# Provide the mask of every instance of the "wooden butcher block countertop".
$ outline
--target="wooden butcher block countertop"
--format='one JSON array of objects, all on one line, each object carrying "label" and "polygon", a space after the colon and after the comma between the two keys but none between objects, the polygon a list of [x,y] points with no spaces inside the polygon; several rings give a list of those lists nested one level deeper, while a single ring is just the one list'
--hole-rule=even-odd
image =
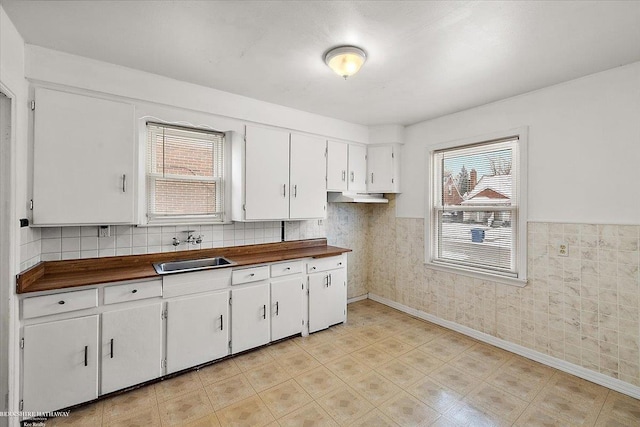
[{"label": "wooden butcher block countertop", "polygon": [[141,279],[160,278],[153,267],[153,263],[193,259],[199,259],[223,256],[236,263],[233,267],[282,261],[304,258],[318,258],[335,256],[352,250],[328,245],[325,238],[230,247],[140,255],[98,258],[62,261],[50,261],[42,262],[27,270],[17,276],[17,293],[26,293],[61,289],[112,282]]}]

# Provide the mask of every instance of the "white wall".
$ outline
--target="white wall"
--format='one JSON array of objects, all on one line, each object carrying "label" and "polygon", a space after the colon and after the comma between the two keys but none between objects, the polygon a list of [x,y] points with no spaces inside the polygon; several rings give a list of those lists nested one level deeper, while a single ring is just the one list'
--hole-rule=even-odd
[{"label": "white wall", "polygon": [[505,100],[406,127],[401,167],[403,191],[397,200],[397,217],[424,217],[425,176],[427,147],[444,142],[482,135],[523,126],[529,126],[529,162],[528,220],[543,222],[640,224],[640,198],[637,190],[640,162],[640,62],[624,66]]},{"label": "white wall", "polygon": [[32,80],[53,83],[172,106],[243,120],[358,142],[368,142],[368,127],[273,104],[153,74],[32,45],[26,45],[26,77]]}]

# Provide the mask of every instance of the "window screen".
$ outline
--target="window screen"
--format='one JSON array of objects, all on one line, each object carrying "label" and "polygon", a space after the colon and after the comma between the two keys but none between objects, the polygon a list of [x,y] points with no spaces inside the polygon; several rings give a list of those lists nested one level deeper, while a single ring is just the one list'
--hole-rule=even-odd
[{"label": "window screen", "polygon": [[147,152],[147,213],[149,222],[186,219],[223,220],[224,179],[224,133],[152,123],[148,123]]},{"label": "window screen", "polygon": [[515,277],[518,277],[517,253],[518,201],[517,162],[518,136],[500,140],[436,151],[432,153],[433,174],[431,191],[433,192],[431,212],[432,241],[431,262],[473,269]]}]

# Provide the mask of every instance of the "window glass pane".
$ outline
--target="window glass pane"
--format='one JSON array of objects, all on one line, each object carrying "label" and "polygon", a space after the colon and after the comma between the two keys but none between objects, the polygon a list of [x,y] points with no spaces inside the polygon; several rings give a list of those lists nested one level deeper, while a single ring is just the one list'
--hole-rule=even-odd
[{"label": "window glass pane", "polygon": [[438,259],[465,265],[512,271],[512,257],[514,229],[512,225],[512,215],[510,211],[460,211],[456,212],[440,211],[437,216],[438,224]]},{"label": "window glass pane", "polygon": [[160,178],[152,181],[154,184],[150,192],[153,196],[153,200],[149,200],[154,206],[154,216],[160,216],[191,215],[211,215],[219,212],[219,207],[216,202],[216,182],[185,181]]},{"label": "window glass pane", "polygon": [[196,176],[199,177],[214,177],[213,167],[214,163],[213,152],[213,142],[210,140],[190,138],[187,132],[177,132],[173,131],[165,134],[164,145],[164,175]]}]

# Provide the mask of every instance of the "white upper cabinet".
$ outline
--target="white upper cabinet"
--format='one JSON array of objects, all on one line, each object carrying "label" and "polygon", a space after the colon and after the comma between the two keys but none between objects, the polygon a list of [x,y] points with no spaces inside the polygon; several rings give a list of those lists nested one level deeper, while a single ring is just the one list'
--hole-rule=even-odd
[{"label": "white upper cabinet", "polygon": [[371,145],[367,147],[367,191],[378,193],[400,193],[399,178],[399,168],[400,144],[382,144],[380,145]]},{"label": "white upper cabinet", "polygon": [[349,144],[348,151],[348,190],[354,192],[365,192],[367,189],[366,183],[367,161],[367,149],[365,145]]},{"label": "white upper cabinet", "polygon": [[289,133],[278,129],[247,126],[244,140],[238,138],[233,141],[232,154],[232,162],[233,208],[232,217],[234,221],[255,221],[324,218],[326,206],[325,143],[323,139]]},{"label": "white upper cabinet", "polygon": [[327,143],[327,191],[347,191],[348,157],[348,143],[333,141],[329,140]]},{"label": "white upper cabinet", "polygon": [[135,128],[134,107],[130,104],[36,87],[35,93],[34,138],[33,225],[75,225],[130,224],[135,222]]}]

